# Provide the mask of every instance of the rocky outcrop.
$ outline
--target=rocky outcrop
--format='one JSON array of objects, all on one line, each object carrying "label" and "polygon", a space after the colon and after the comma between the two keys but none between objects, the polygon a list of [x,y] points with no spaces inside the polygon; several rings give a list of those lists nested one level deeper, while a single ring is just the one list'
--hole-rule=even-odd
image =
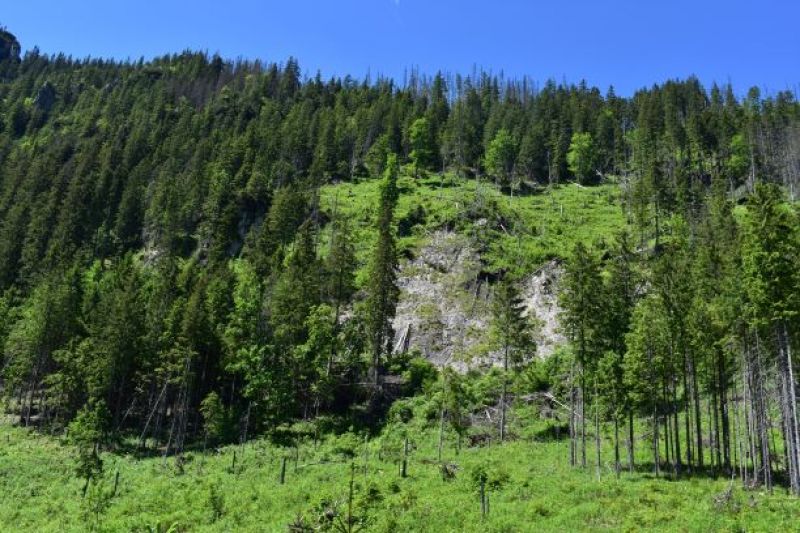
[{"label": "rocky outcrop", "polygon": [[46,113],[50,111],[55,103],[56,99],[56,91],[54,86],[47,80],[39,89],[34,100],[34,105],[38,108]]},{"label": "rocky outcrop", "polygon": [[[395,351],[419,350],[424,356],[438,366],[450,366],[462,371],[471,367],[499,364],[499,353],[491,350],[488,333],[491,322],[490,294],[491,290],[487,275],[481,271],[480,257],[473,243],[466,236],[446,231],[434,232],[414,258],[402,264],[398,281],[401,291],[401,295],[394,322],[395,336]],[[558,329],[558,316],[557,287],[562,271],[558,261],[551,261],[523,280],[520,289],[528,315],[538,324],[537,340],[537,357],[548,357],[564,339]]]},{"label": "rocky outcrop", "polygon": [[546,358],[560,345],[565,343],[566,339],[560,329],[558,317],[561,311],[558,301],[558,289],[560,280],[563,275],[563,268],[559,260],[552,260],[545,264],[522,282],[521,293],[528,316],[533,316],[538,324],[537,343],[537,357]]},{"label": "rocky outcrop", "polygon": [[480,279],[480,261],[477,253],[467,237],[450,232],[440,231],[432,235],[427,244],[420,249],[414,258],[402,264],[398,281],[401,293],[394,323],[396,349],[401,351],[417,349],[437,366],[452,366],[465,371],[474,357],[479,354],[479,345],[483,342],[488,324],[488,289]]},{"label": "rocky outcrop", "polygon": [[6,30],[0,28],[0,62],[5,60],[18,61],[20,60],[21,49],[20,44],[16,37]]}]

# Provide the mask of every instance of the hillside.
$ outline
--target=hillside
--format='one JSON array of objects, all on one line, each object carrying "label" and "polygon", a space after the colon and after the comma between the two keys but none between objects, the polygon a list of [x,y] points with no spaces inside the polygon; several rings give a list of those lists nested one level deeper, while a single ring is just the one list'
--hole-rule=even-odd
[{"label": "hillside", "polygon": [[3,28],[0,38],[0,529],[144,531],[337,531],[792,530],[800,491],[799,352],[800,343],[800,104],[789,90],[763,95],[755,86],[741,96],[730,84],[705,88],[696,77],[659,83],[625,97],[587,85],[510,79],[488,73],[413,75],[406,80],[305,77],[296,59],[271,64],[188,51],[141,61],[82,59],[21,49],[19,40]]},{"label": "hillside", "polygon": [[[453,174],[440,175],[432,174],[426,178],[402,177],[399,181],[400,197],[397,209],[398,243],[401,256],[398,284],[401,290],[394,326],[396,348],[418,349],[423,356],[441,366],[447,364],[461,369],[487,362],[487,350],[492,351],[487,334],[491,317],[489,302],[492,284],[500,272],[508,271],[517,278],[528,316],[537,324],[537,355],[544,358],[565,341],[558,322],[558,280],[562,271],[558,263],[567,258],[576,242],[589,242],[604,248],[626,225],[620,189],[614,183],[590,187],[568,184],[550,189],[542,187],[517,196],[504,195],[493,183],[461,178]],[[321,193],[321,204],[328,216],[338,213],[351,221],[356,234],[356,255],[365,267],[375,235],[372,223],[377,197],[377,183],[373,179],[324,187]]]}]

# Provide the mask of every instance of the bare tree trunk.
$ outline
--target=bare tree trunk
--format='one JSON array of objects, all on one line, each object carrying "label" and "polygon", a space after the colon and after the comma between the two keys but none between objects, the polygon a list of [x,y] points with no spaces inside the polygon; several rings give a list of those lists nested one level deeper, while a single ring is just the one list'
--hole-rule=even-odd
[{"label": "bare tree trunk", "polygon": [[672,466],[674,471],[674,463],[671,456],[672,452],[670,436],[670,428],[669,417],[670,419],[669,406],[670,401],[667,391],[666,383],[662,383],[662,393],[664,409],[663,417],[661,421],[663,426],[664,442],[664,454],[665,466]]},{"label": "bare tree trunk", "polygon": [[[683,401],[685,429],[685,441],[687,462],[690,472],[692,468],[693,461],[690,414],[691,410],[689,405],[690,389],[688,385],[687,374],[691,374],[693,377],[692,381],[691,394],[694,397],[696,382],[694,378],[694,368],[689,356],[685,347],[683,349],[683,374],[682,378],[684,397]],[[701,455],[702,448],[698,445],[698,455]],[[699,419],[697,412],[695,410],[695,418]],[[680,467],[680,454],[678,454],[679,460]]]},{"label": "bare tree trunk", "polygon": [[630,473],[634,473],[635,466],[634,462],[635,452],[634,445],[635,447],[634,432],[634,418],[633,409],[631,408],[628,413],[628,455],[629,469]]},{"label": "bare tree trunk", "polygon": [[615,471],[617,478],[619,478],[621,469],[620,457],[619,436],[619,418],[616,412],[614,418],[614,443],[615,465]]},{"label": "bare tree trunk", "polygon": [[659,422],[657,404],[654,398],[653,403],[653,411],[652,415],[653,423],[653,452],[654,474],[658,477],[660,469],[659,442]]},{"label": "bare tree trunk", "polygon": [[580,373],[581,371],[581,386],[579,391],[580,399],[580,413],[581,435],[581,464],[582,468],[586,468],[587,465],[586,438],[585,409],[585,378],[584,369],[581,364]]},{"label": "bare tree trunk", "polygon": [[508,358],[509,345],[506,341],[504,351],[503,372],[502,391],[500,404],[501,404],[500,434],[500,440],[502,443],[505,439],[506,431],[506,411],[507,389]]},{"label": "bare tree trunk", "polygon": [[569,396],[569,431],[570,439],[569,458],[570,466],[575,467],[577,458],[576,447],[576,429],[575,424],[576,420],[575,413],[576,406],[575,397],[574,374],[574,361],[571,366],[569,382],[570,383]]},{"label": "bare tree trunk", "polygon": [[689,363],[692,381],[692,393],[694,406],[695,420],[695,435],[697,444],[696,449],[698,460],[698,465],[702,470],[703,464],[704,454],[702,438],[702,431],[701,410],[698,386],[697,381],[697,374],[693,360],[690,358]]},{"label": "bare tree trunk", "polygon": [[[753,383],[753,365],[754,361],[752,357],[751,348],[747,347],[743,356],[745,360],[743,380],[744,412],[744,424],[747,440],[747,452],[743,460],[745,468],[745,473],[743,480],[746,486],[748,486],[748,477],[756,478],[755,463],[756,459],[755,446],[755,440],[754,405],[753,394],[754,390]],[[753,475],[750,477],[750,466],[748,460],[752,463]]]},{"label": "bare tree trunk", "polygon": [[709,446],[710,460],[712,471],[716,471],[719,465],[718,456],[715,452],[717,451],[717,441],[715,413],[716,403],[713,389],[712,392],[712,398],[707,403],[707,415],[709,419]]},{"label": "bare tree trunk", "polygon": [[733,459],[733,464],[739,473],[740,479],[744,480],[744,470],[742,462],[742,451],[743,451],[740,431],[739,416],[738,388],[734,377],[732,395],[733,411],[733,434],[734,438]]},{"label": "bare tree trunk", "polygon": [[724,354],[720,348],[717,349],[718,361],[718,373],[719,393],[723,456],[724,467],[729,475],[732,471],[731,454],[731,449],[730,426],[728,400],[728,381],[727,370],[725,364]]},{"label": "bare tree trunk", "polygon": [[754,481],[758,482],[760,474],[766,487],[771,490],[771,472],[772,468],[769,447],[766,394],[764,385],[765,377],[764,366],[762,360],[758,332],[756,332],[756,350],[752,375],[754,394],[750,395],[754,402],[754,409],[757,445],[759,456],[759,466],[757,470],[754,462]]},{"label": "bare tree trunk", "polygon": [[[674,468],[676,475],[680,475],[682,472],[682,457],[680,444],[679,419],[679,402],[677,396],[677,382],[673,380],[671,388],[673,399],[673,407],[674,413],[673,417],[674,435],[674,443],[675,451],[674,455],[675,461],[675,468]],[[688,409],[687,411],[687,417],[688,415]]]},{"label": "bare tree trunk", "polygon": [[445,411],[443,404],[440,411],[440,423],[438,440],[438,444],[437,457],[439,462],[443,461],[442,460],[442,453],[444,436],[445,420]]},{"label": "bare tree trunk", "polygon": [[775,332],[778,348],[778,360],[781,382],[781,402],[785,431],[785,447],[788,457],[789,480],[792,493],[800,495],[800,442],[798,442],[798,425],[796,413],[797,407],[795,385],[791,357],[791,351],[785,323],[776,324]]},{"label": "bare tree trunk", "polygon": [[601,441],[599,417],[598,393],[597,390],[597,380],[595,375],[594,382],[594,399],[593,397],[595,416],[595,435],[596,457],[596,472],[598,481],[601,479]]}]

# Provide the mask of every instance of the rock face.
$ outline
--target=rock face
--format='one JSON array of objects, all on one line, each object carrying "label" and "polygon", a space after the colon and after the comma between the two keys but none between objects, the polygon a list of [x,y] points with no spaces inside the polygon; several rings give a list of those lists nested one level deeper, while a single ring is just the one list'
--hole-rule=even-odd
[{"label": "rock face", "polygon": [[48,81],[46,81],[39,90],[35,98],[34,103],[38,108],[45,112],[49,112],[55,103],[56,97],[56,91],[54,86]]},{"label": "rock face", "polygon": [[565,343],[566,339],[560,330],[558,316],[561,311],[558,301],[558,287],[563,271],[560,261],[552,260],[544,265],[532,275],[525,279],[521,288],[521,295],[524,301],[528,316],[533,316],[539,323],[539,332],[537,336],[537,357],[546,358],[560,345]]},{"label": "rock face", "polygon": [[[491,319],[490,299],[491,288],[481,271],[480,259],[475,247],[468,237],[450,232],[440,231],[434,233],[415,258],[402,264],[398,282],[401,294],[394,322],[396,351],[417,349],[428,359],[438,366],[451,366],[463,372],[472,367],[500,364],[500,354],[491,350],[488,335]],[[558,331],[557,283],[561,274],[560,264],[551,261],[525,280],[520,288],[528,315],[534,317],[541,327],[537,336],[537,357],[546,357],[564,340]]]},{"label": "rock face", "polygon": [[488,324],[488,287],[479,280],[480,264],[478,255],[467,237],[453,233],[440,231],[433,234],[427,245],[422,248],[414,259],[402,264],[398,282],[401,292],[394,323],[396,348],[400,350],[407,349],[417,349],[437,366],[451,366],[465,371],[478,346],[483,341]]},{"label": "rock face", "polygon": [[9,60],[16,61],[20,60],[21,47],[19,42],[15,36],[9,32],[3,29],[0,29],[0,61]]}]

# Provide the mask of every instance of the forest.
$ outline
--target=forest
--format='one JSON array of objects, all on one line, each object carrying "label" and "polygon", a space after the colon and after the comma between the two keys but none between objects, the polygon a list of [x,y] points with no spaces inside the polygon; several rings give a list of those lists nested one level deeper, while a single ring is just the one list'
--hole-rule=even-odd
[{"label": "forest", "polygon": [[[426,75],[411,69],[405,80],[308,77],[294,58],[273,64],[187,51],[146,61],[79,59],[22,49],[14,34],[0,30],[0,395],[8,450],[11,436],[64,443],[78,499],[88,499],[106,484],[115,456],[151,457],[182,472],[194,454],[263,445],[288,450],[353,437],[349,462],[356,470],[362,446],[418,419],[442,478],[457,475],[446,450],[476,447],[492,454],[542,440],[564,452],[556,460],[594,480],[645,472],[654,477],[734,480],[744,490],[800,496],[800,435],[796,352],[800,347],[800,102],[789,90],[764,95],[756,86],[741,94],[730,85],[704,87],[697,78],[664,81],[625,97],[581,83],[509,79],[486,72]],[[460,371],[430,363],[419,350],[404,348],[395,320],[404,269],[432,231],[460,233],[478,248],[480,274],[465,287],[485,296],[486,341]],[[559,265],[558,322],[566,342],[547,357],[536,355],[541,326],[526,310],[521,283],[549,260]],[[604,201],[613,208],[613,223],[595,225],[584,215],[553,230],[520,214],[530,201],[552,206],[549,216],[563,216],[567,194],[588,214]],[[364,516],[343,511],[315,530],[299,515],[289,531],[372,531]],[[394,448],[405,479],[411,429]],[[485,486],[501,482],[476,469],[483,515]],[[428,202],[402,203],[416,191]]]}]

